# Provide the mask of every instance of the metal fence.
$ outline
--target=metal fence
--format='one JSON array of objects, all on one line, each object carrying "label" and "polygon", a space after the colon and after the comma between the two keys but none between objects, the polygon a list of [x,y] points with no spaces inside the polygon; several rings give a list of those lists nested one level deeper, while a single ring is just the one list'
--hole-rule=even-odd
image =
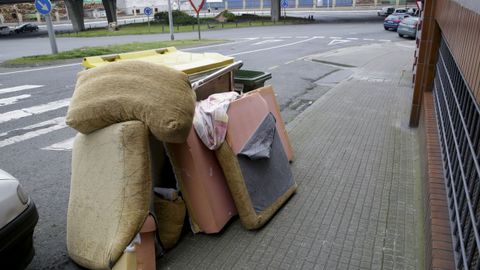
[{"label": "metal fence", "polygon": [[449,209],[453,240],[456,269],[480,269],[479,249],[480,245],[479,230],[480,209],[479,205],[480,193],[480,169],[479,165],[480,141],[480,109],[453,57],[447,44],[442,38],[436,69],[436,76],[434,82],[435,105],[440,133]]}]

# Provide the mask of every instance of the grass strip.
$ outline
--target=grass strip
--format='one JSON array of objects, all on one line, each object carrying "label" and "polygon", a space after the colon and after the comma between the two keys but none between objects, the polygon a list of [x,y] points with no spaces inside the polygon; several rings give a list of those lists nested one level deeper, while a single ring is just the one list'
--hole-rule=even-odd
[{"label": "grass strip", "polygon": [[104,46],[86,47],[60,52],[54,55],[52,54],[29,56],[22,57],[5,61],[3,64],[6,65],[16,66],[20,65],[37,64],[43,62],[47,62],[59,60],[73,59],[99,55],[123,53],[128,52],[161,48],[173,46],[179,47],[208,44],[219,42],[223,40],[176,40],[174,41],[142,42],[135,42],[123,44],[110,45]]},{"label": "grass strip", "polygon": [[[168,25],[152,22],[149,29],[147,23],[141,23],[121,25],[118,31],[110,31],[106,29],[88,29],[81,32],[60,34],[61,37],[90,37],[109,36],[132,35],[163,33],[169,33],[169,29]],[[253,21],[221,23],[201,23],[200,27],[201,31],[206,31],[210,30],[235,28],[266,26],[303,23],[301,21],[287,20],[279,22],[274,22],[267,20],[263,21]],[[174,25],[174,33],[183,32],[190,32],[197,31],[197,24],[193,25]]]}]

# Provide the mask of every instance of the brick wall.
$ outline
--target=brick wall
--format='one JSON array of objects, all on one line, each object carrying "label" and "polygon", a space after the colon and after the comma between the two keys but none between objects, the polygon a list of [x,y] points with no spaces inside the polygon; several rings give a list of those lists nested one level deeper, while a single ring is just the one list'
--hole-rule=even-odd
[{"label": "brick wall", "polygon": [[424,92],[420,129],[420,140],[422,140],[422,155],[425,159],[424,166],[424,181],[425,229],[425,269],[445,270],[450,269],[455,269],[454,264],[454,257],[450,224],[443,170],[442,158],[434,106],[434,100],[432,92]]}]

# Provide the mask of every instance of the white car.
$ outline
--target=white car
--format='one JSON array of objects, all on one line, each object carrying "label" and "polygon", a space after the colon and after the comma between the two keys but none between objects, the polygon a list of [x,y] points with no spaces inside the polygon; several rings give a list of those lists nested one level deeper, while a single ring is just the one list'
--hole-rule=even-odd
[{"label": "white car", "polygon": [[391,14],[395,11],[395,8],[391,7],[383,7],[381,10],[377,11],[377,15],[380,16],[386,17]]},{"label": "white car", "polygon": [[8,26],[0,26],[0,35],[10,35],[14,34],[14,30],[12,29]]},{"label": "white car", "polygon": [[38,220],[38,214],[34,203],[24,191],[18,180],[6,172],[0,169],[0,262],[2,269],[24,269],[31,261],[34,255],[33,240],[33,236],[34,228]]}]

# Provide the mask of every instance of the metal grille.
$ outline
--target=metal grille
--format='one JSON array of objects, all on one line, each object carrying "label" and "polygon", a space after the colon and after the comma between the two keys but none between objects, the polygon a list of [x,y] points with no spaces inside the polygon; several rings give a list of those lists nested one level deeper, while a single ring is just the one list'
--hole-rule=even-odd
[{"label": "metal grille", "polygon": [[480,191],[480,168],[479,164],[480,142],[480,110],[477,102],[465,81],[446,43],[442,37],[439,53],[439,58],[436,65],[436,73],[434,84],[435,105],[442,149],[447,192],[454,247],[456,269],[480,269],[479,252],[480,244],[479,231],[480,209],[479,205]]}]

